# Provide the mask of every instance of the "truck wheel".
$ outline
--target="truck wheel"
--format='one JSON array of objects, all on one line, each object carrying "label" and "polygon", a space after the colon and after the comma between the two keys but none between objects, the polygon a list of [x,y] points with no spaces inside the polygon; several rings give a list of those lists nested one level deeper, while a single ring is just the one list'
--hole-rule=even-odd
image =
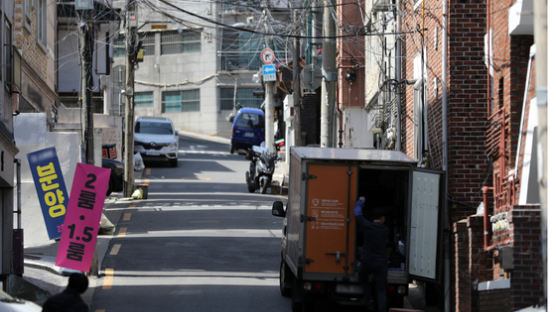
[{"label": "truck wheel", "polygon": [[311,305],[304,293],[302,282],[296,279],[292,273],[292,295],[291,304],[292,312],[307,312],[311,310]]},{"label": "truck wheel", "polygon": [[287,297],[291,297],[292,293],[292,287],[293,275],[291,271],[284,260],[282,260],[280,266],[280,291],[282,296]]}]

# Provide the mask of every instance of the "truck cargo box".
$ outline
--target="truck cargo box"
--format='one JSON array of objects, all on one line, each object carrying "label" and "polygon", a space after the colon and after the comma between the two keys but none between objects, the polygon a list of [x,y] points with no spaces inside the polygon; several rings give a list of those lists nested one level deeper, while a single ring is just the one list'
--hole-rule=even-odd
[{"label": "truck cargo box", "polygon": [[367,149],[351,149],[304,147],[292,147],[291,152],[289,178],[289,192],[287,206],[285,240],[282,257],[297,282],[304,281],[320,281],[328,283],[358,283],[358,249],[361,243],[357,234],[353,208],[359,197],[365,197],[368,209],[375,207],[387,207],[387,224],[390,230],[390,240],[394,243],[389,264],[388,282],[392,284],[407,284],[409,278],[432,280],[438,279],[439,230],[441,187],[442,174],[438,172],[417,168],[417,162],[399,151]]}]

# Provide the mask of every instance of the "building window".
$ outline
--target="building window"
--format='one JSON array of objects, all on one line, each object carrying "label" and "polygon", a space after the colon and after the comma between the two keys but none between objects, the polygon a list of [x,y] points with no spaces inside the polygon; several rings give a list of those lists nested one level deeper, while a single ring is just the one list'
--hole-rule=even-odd
[{"label": "building window", "polygon": [[427,96],[425,91],[426,89],[426,83],[421,79],[414,85],[414,152],[415,157],[418,161],[422,161],[424,157],[425,152],[428,148],[428,144],[427,140],[428,136],[427,113]]},{"label": "building window", "polygon": [[201,49],[201,36],[199,31],[184,31],[180,32],[176,31],[170,31],[166,32],[161,32],[161,54],[175,54],[193,52],[199,52]]},{"label": "building window", "polygon": [[503,109],[504,105],[504,77],[502,77],[499,79],[498,92],[498,107],[499,109]]},{"label": "building window", "polygon": [[113,57],[117,57],[124,56],[126,55],[126,51],[125,46],[126,45],[125,36],[123,35],[118,35],[118,37],[114,39],[113,44]]},{"label": "building window", "polygon": [[28,26],[31,24],[31,16],[32,4],[32,0],[23,0],[23,4],[24,8],[23,8],[25,16],[25,25]]},{"label": "building window", "polygon": [[192,89],[194,90],[168,91],[162,93],[162,113],[173,112],[189,112],[200,111],[200,89]]},{"label": "building window", "polygon": [[12,46],[12,36],[11,25],[5,20],[4,31],[4,37],[3,50],[4,62],[5,66],[3,66],[5,69],[4,76],[4,80],[5,86],[9,91],[11,88],[12,79],[13,73],[13,68],[12,63],[13,65]]},{"label": "building window", "polygon": [[[148,32],[144,33],[140,33],[139,35],[139,39],[144,43],[142,44],[144,56],[151,56],[155,54],[155,33],[153,32]],[[125,46],[125,41],[124,44]]]},{"label": "building window", "polygon": [[[256,88],[237,88],[236,99],[237,109],[244,107],[250,107],[259,108],[262,102],[262,99],[258,97],[253,95],[253,92],[257,90]],[[220,90],[220,110],[232,110],[234,103],[234,87],[221,87]]]},{"label": "building window", "polygon": [[153,93],[151,92],[136,92],[134,96],[134,102],[136,107],[152,107],[153,105]]},{"label": "building window", "polygon": [[[263,48],[264,41],[261,35],[225,29],[222,34],[222,45],[220,53],[221,59],[221,70],[227,71],[238,70],[255,70],[259,69],[261,65],[260,56],[260,52]],[[275,54],[277,51],[275,48]]]},{"label": "building window", "polygon": [[46,46],[47,37],[46,33],[47,29],[47,20],[46,22],[47,15],[47,11],[46,0],[37,0],[37,10],[36,14],[37,20],[36,19],[37,35],[37,41],[44,46]]}]

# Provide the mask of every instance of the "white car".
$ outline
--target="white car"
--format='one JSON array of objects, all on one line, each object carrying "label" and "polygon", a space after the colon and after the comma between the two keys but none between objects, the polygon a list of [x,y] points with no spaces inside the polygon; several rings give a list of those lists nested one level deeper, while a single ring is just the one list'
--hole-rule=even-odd
[{"label": "white car", "polygon": [[38,305],[30,301],[19,299],[13,297],[1,290],[0,291],[0,311],[5,312],[41,312],[42,308]]},{"label": "white car", "polygon": [[134,153],[139,152],[144,160],[154,159],[163,159],[169,161],[171,166],[176,167],[178,163],[179,138],[178,133],[175,129],[170,119],[166,118],[144,117],[140,117],[135,121],[134,130]]}]

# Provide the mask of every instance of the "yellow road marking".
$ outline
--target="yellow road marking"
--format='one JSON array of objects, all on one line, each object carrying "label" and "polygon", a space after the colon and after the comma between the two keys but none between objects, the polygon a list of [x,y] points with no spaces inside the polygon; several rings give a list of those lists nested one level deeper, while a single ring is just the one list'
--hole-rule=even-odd
[{"label": "yellow road marking", "polygon": [[127,212],[123,214],[122,222],[123,221],[130,221],[131,217],[132,214],[129,212]]},{"label": "yellow road marking", "polygon": [[110,252],[110,255],[116,255],[118,254],[121,247],[121,244],[114,244]]},{"label": "yellow road marking", "polygon": [[145,171],[146,175],[150,175],[151,173],[151,168],[146,168]]},{"label": "yellow road marking", "polygon": [[102,288],[105,289],[111,289],[111,288],[113,284],[114,274],[114,270],[110,268],[106,268],[105,271],[105,275]]},{"label": "yellow road marking", "polygon": [[206,177],[200,177],[198,178],[199,180],[208,181],[206,182],[211,181],[211,178],[207,177]]},{"label": "yellow road marking", "polygon": [[121,227],[118,234],[117,233],[117,237],[124,237],[126,236],[127,228],[128,227]]},{"label": "yellow road marking", "polygon": [[147,179],[144,180],[144,183],[148,185],[150,181],[151,180],[147,178]]}]

